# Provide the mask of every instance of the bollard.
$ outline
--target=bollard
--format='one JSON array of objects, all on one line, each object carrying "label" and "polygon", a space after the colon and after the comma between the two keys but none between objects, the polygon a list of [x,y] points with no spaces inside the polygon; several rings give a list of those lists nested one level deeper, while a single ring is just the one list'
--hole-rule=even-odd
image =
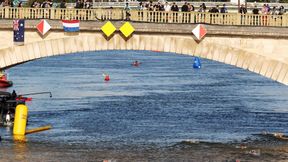
[{"label": "bollard", "polygon": [[28,109],[26,105],[20,104],[21,105],[17,105],[16,109],[14,122],[13,133],[15,135],[25,135],[26,129],[27,117],[28,113]]}]

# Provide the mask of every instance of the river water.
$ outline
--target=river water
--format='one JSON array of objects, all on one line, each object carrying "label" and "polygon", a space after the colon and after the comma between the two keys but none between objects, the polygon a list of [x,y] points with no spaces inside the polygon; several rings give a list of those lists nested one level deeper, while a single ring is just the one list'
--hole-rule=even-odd
[{"label": "river water", "polygon": [[[82,53],[46,58],[19,65],[8,70],[9,77],[14,83],[13,87],[4,90],[11,92],[14,88],[18,94],[49,91],[53,94],[52,98],[45,94],[34,96],[32,102],[28,102],[29,112],[29,122],[28,129],[50,124],[53,128],[47,131],[26,136],[27,143],[14,142],[11,128],[0,128],[0,134],[2,138],[0,145],[0,161],[113,161],[245,161],[279,161],[288,159],[288,149],[286,141],[279,140],[262,135],[262,132],[280,132],[288,135],[287,125],[288,121],[288,87],[276,82],[245,70],[213,61],[202,59],[202,69],[192,69],[193,57],[168,53],[162,53],[147,51],[102,51]],[[103,80],[103,73],[108,73],[112,79],[107,83]],[[138,68],[130,65],[135,59],[143,63]],[[245,147],[239,148],[240,144]]]}]

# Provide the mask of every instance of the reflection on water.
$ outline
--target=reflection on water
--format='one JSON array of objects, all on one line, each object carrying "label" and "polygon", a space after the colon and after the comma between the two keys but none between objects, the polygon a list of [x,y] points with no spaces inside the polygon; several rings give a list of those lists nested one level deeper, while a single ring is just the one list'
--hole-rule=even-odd
[{"label": "reflection on water", "polygon": [[13,141],[16,143],[26,143],[27,141],[26,136],[24,135],[13,135]]},{"label": "reflection on water", "polygon": [[14,137],[14,139],[13,152],[15,156],[15,160],[20,161],[25,161],[29,160],[26,158],[29,157],[29,151],[27,149],[25,136],[16,136],[18,137]]},{"label": "reflection on water", "polygon": [[107,159],[103,160],[103,162],[117,162],[117,160],[113,159],[105,160]]},{"label": "reflection on water", "polygon": [[[0,145],[0,159],[4,161],[109,161],[214,161],[279,161],[287,158],[287,140],[281,140],[258,134],[264,131],[287,133],[288,112],[287,107],[288,88],[282,85],[263,77],[238,68],[207,60],[202,60],[203,69],[192,69],[193,57],[164,53],[158,53],[146,51],[105,51],[46,58],[14,67],[8,71],[10,79],[14,81],[14,86],[7,90],[11,92],[14,88],[19,94],[37,92],[50,91],[54,94],[51,99],[45,95],[32,96],[33,100],[27,103],[29,110],[29,122],[28,129],[51,124],[53,129],[43,132],[26,136],[27,143],[14,142],[11,129],[0,128],[0,135],[4,138]],[[109,74],[112,79],[108,82],[103,81],[103,73]],[[140,60],[142,65],[134,67],[130,64],[136,60]]]}]

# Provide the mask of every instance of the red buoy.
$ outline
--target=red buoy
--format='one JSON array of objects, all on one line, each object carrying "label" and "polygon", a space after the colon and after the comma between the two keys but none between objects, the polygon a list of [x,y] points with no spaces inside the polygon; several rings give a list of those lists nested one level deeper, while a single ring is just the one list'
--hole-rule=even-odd
[{"label": "red buoy", "polygon": [[104,74],[104,79],[105,81],[109,81],[110,80],[110,76],[108,74]]}]

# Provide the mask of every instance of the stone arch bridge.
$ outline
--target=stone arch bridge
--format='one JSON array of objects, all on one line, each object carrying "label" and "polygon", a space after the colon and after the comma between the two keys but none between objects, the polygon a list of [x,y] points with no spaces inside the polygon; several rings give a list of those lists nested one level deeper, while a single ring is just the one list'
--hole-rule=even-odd
[{"label": "stone arch bridge", "polygon": [[131,23],[135,29],[134,35],[128,39],[124,39],[118,29],[125,21],[117,21],[111,22],[116,26],[117,30],[115,34],[109,39],[105,38],[100,29],[106,22],[81,22],[81,29],[79,33],[64,33],[60,22],[51,20],[47,21],[51,24],[52,28],[45,37],[41,37],[34,26],[40,21],[34,20],[26,20],[25,43],[23,46],[17,46],[13,44],[13,32],[11,20],[0,20],[0,69],[6,69],[23,63],[41,58],[87,51],[110,50],[150,50],[162,52],[170,52],[200,57],[236,66],[248,70],[284,84],[288,86],[288,29],[284,28],[262,27],[251,27],[206,25],[208,33],[204,39],[200,42],[195,41],[191,31],[196,26],[192,24],[164,24],[142,23]]}]

